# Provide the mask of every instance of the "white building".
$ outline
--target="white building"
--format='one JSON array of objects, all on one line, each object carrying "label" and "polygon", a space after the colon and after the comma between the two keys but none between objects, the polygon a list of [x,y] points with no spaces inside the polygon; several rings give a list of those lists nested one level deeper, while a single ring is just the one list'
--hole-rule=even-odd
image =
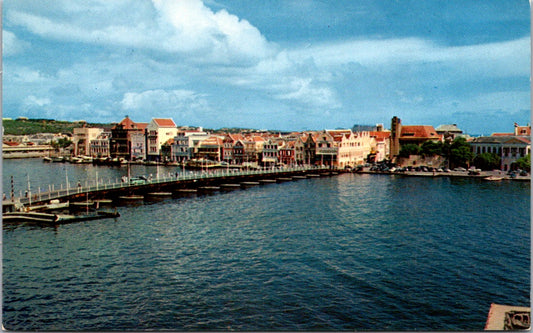
[{"label": "white building", "polygon": [[171,157],[172,161],[184,162],[188,160],[192,159],[199,146],[202,141],[206,140],[209,136],[209,134],[200,130],[194,131],[179,131],[174,138],[174,142],[171,148]]},{"label": "white building", "polygon": [[170,139],[174,138],[177,134],[178,130],[174,121],[170,118],[153,118],[147,126],[147,160],[160,160],[161,146],[165,143]]},{"label": "white building", "polygon": [[99,134],[97,138],[90,141],[90,156],[95,157],[109,157],[110,155],[110,142],[111,134],[112,133],[103,131]]},{"label": "white building", "polygon": [[73,155],[76,156],[84,156],[82,155],[89,156],[90,154],[90,145],[91,141],[97,139],[100,134],[105,130],[101,128],[90,128],[85,127],[81,128],[73,128],[73,139],[72,137],[73,144]]}]

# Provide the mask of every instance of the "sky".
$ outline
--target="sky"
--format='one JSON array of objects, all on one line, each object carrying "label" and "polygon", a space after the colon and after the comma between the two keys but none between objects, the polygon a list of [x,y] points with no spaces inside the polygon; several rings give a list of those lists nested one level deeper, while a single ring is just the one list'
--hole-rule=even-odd
[{"label": "sky", "polygon": [[405,125],[426,125],[455,124],[468,134],[490,134],[494,132],[512,132],[514,122],[524,125],[530,122],[531,88],[530,6],[527,0],[434,0],[203,0],[3,0],[2,16],[3,117],[22,117],[95,122],[120,122],[127,114],[134,122],[148,122],[153,118],[171,118],[180,126],[199,126],[210,128],[236,127],[295,131],[350,128],[355,124],[368,125],[383,124],[389,129],[392,116],[398,116]]}]

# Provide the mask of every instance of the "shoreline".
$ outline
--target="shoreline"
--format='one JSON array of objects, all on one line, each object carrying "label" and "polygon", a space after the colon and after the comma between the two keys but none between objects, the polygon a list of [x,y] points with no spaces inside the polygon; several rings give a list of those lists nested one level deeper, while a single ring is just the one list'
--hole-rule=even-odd
[{"label": "shoreline", "polygon": [[[364,174],[370,174],[393,175],[411,177],[442,177],[465,178],[475,178],[484,180],[488,177],[501,177],[501,180],[524,181],[531,181],[531,176],[522,176],[518,175],[514,178],[512,178],[503,171],[481,171],[479,175],[469,175],[467,171],[434,172],[428,171],[429,172],[419,171],[391,172],[392,171],[380,171],[360,170],[353,173]],[[489,181],[501,181],[499,180],[486,180]]]}]

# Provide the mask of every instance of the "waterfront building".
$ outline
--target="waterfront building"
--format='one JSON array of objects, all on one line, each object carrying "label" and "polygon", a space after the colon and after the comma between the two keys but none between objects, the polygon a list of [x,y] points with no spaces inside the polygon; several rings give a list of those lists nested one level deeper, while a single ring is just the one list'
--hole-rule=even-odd
[{"label": "waterfront building", "polygon": [[478,155],[484,153],[493,153],[500,157],[500,170],[506,171],[511,170],[514,162],[519,159],[531,153],[531,139],[530,135],[531,131],[530,126],[519,126],[515,123],[515,129],[513,133],[494,133],[490,136],[484,136],[475,138],[470,141],[474,154]]},{"label": "waterfront building", "polygon": [[337,164],[338,148],[332,135],[325,130],[317,134],[316,141],[316,162],[322,165],[333,166]]},{"label": "waterfront building", "polygon": [[326,131],[333,137],[333,144],[337,149],[337,156],[335,157],[335,161],[332,165],[342,168],[350,167],[354,167],[365,163],[372,149],[374,139],[370,135],[370,131],[365,131],[353,132],[349,129],[345,129],[343,130],[330,130]]},{"label": "waterfront building", "polygon": [[198,148],[196,155],[197,158],[220,162],[222,159],[223,154],[222,153],[224,142],[224,136],[211,135],[204,140],[199,143]]},{"label": "waterfront building", "polygon": [[[138,135],[140,134],[144,136],[145,135],[146,123],[136,123],[131,120],[127,115],[122,121],[117,124],[111,129],[110,150],[110,156],[114,158],[123,158],[126,160],[132,160],[132,136],[134,133]],[[137,140],[137,144],[139,143]]]},{"label": "waterfront building", "polygon": [[147,131],[147,160],[157,161],[161,160],[160,152],[161,146],[169,140],[177,135],[178,130],[174,121],[170,118],[152,118],[146,129]]},{"label": "waterfront building", "polygon": [[271,166],[275,165],[279,163],[279,146],[281,142],[280,138],[271,137],[264,142],[262,153],[261,161],[264,166]]},{"label": "waterfront building", "polygon": [[282,164],[287,165],[292,165],[296,164],[296,160],[295,141],[293,140],[284,140],[282,145],[279,148],[279,160]]},{"label": "waterfront building", "polygon": [[370,131],[370,136],[374,138],[373,145],[371,148],[371,152],[369,158],[369,162],[380,162],[386,160],[390,158],[390,131],[383,130],[383,124],[378,124],[376,127],[376,131]]},{"label": "waterfront building", "polygon": [[297,165],[301,165],[305,164],[304,151],[305,147],[305,143],[304,141],[306,137],[300,134],[296,137],[294,145],[295,153],[295,161]]},{"label": "waterfront building", "polygon": [[244,136],[241,134],[232,134],[226,133],[223,142],[223,160],[228,163],[231,164],[235,164],[234,147],[237,141],[239,140],[243,140]]},{"label": "waterfront building", "polygon": [[395,162],[403,145],[410,144],[422,145],[425,141],[442,141],[442,136],[437,133],[433,126],[427,125],[401,125],[401,120],[396,116],[392,118],[391,125],[390,148],[390,156],[392,161]]},{"label": "waterfront building", "polygon": [[314,132],[310,132],[305,134],[304,133],[304,138],[302,139],[304,147],[303,153],[304,163],[308,165],[310,165],[315,164],[316,160],[316,140],[318,136],[318,133]]},{"label": "waterfront building", "polygon": [[246,136],[244,140],[238,140],[243,143],[242,158],[242,162],[240,163],[250,166],[257,166],[261,159],[261,156],[265,139],[258,135],[250,135]]},{"label": "waterfront building", "polygon": [[110,150],[109,148],[110,144],[111,132],[106,131],[102,131],[97,137],[97,138],[90,141],[90,153],[89,155],[93,157],[109,157],[110,155]]},{"label": "waterfront building", "polygon": [[201,128],[197,130],[180,130],[174,138],[174,142],[171,148],[171,160],[179,162],[185,162],[193,158],[201,142],[209,137],[209,133],[204,132]]},{"label": "waterfront building", "polygon": [[73,156],[90,156],[90,145],[91,141],[96,139],[104,130],[103,128],[93,128],[84,127],[80,128],[73,128],[73,135],[72,139],[73,145]]},{"label": "waterfront building", "polygon": [[245,139],[244,138],[236,141],[233,147],[233,153],[234,163],[237,164],[242,164],[245,160],[245,155],[244,150],[245,148],[244,143]]},{"label": "waterfront building", "polygon": [[134,161],[137,160],[146,160],[146,137],[145,132],[147,123],[137,123],[138,127],[143,129],[140,131],[134,131],[129,134],[131,151],[130,149],[130,160]]},{"label": "waterfront building", "polygon": [[39,157],[50,156],[54,152],[54,148],[49,145],[36,145],[30,142],[24,143],[15,142],[11,141],[4,141],[2,147],[2,158],[6,159],[11,158],[24,158]]}]

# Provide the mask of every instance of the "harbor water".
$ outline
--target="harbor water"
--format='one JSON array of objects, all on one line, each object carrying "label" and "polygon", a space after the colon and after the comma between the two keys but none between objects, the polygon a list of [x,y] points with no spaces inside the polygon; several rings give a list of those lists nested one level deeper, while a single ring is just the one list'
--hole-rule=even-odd
[{"label": "harbor water", "polygon": [[[380,175],[341,174],[337,176],[304,179],[205,195],[196,195],[118,207],[121,217],[49,227],[3,225],[3,326],[9,330],[92,330],[105,331],[146,330],[378,330],[483,330],[491,303],[530,306],[530,183],[511,181],[489,182],[478,179],[415,177]],[[52,183],[58,185],[68,177],[70,181],[89,181],[95,176],[121,179],[127,169],[84,165],[44,164],[38,160],[3,160],[3,191],[9,194],[10,176],[14,176],[17,191],[26,190],[28,178],[33,191]],[[155,174],[155,167],[139,167],[134,174]],[[159,172],[176,172],[174,167]]]}]

